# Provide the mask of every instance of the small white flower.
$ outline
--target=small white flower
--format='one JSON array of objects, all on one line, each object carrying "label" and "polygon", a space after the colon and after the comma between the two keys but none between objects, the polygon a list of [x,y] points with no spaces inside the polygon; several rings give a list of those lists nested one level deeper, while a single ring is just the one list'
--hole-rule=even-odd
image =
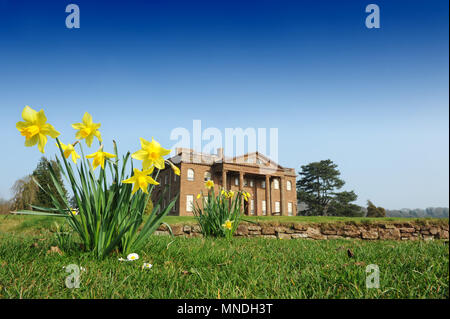
[{"label": "small white flower", "polygon": [[128,255],[127,258],[128,261],[133,261],[139,259],[139,255],[135,253],[132,253]]},{"label": "small white flower", "polygon": [[153,265],[149,263],[143,263],[142,269],[151,269]]},{"label": "small white flower", "polygon": [[125,261],[127,260],[121,257],[117,259],[120,261]]}]

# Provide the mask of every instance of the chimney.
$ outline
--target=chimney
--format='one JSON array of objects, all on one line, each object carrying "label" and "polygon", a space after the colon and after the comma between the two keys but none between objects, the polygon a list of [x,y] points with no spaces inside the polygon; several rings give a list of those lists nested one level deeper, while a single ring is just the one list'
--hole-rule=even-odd
[{"label": "chimney", "polygon": [[223,156],[223,148],[218,148],[217,151],[217,156],[220,158],[224,157]]}]

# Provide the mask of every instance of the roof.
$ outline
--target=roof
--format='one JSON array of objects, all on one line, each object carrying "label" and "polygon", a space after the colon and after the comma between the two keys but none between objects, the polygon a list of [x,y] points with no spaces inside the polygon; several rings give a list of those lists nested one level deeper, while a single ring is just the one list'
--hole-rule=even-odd
[{"label": "roof", "polygon": [[295,174],[295,170],[292,168],[288,168],[284,167],[257,151],[256,152],[248,153],[239,156],[231,157],[227,157],[223,155],[223,149],[218,149],[217,154],[211,154],[199,152],[188,148],[176,148],[176,155],[175,155],[169,159],[175,164],[182,163],[195,163],[209,165],[220,164],[225,163],[242,165],[263,168],[268,168],[287,171],[285,172]]}]

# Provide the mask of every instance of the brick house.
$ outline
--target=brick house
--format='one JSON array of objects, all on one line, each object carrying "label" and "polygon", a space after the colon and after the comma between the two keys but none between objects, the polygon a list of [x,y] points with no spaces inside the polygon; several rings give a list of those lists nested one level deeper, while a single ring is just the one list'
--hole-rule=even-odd
[{"label": "brick house", "polygon": [[192,205],[195,200],[200,204],[201,198],[197,200],[197,195],[202,191],[206,195],[205,181],[214,180],[216,194],[223,188],[236,191],[242,190],[251,193],[249,201],[244,203],[244,211],[246,215],[256,215],[260,216],[269,215],[297,215],[296,174],[294,169],[283,167],[257,152],[227,159],[223,154],[223,149],[218,149],[216,154],[207,154],[196,152],[192,149],[176,148],[176,154],[170,160],[180,168],[180,176],[175,175],[169,165],[161,171],[157,180],[160,184],[153,191],[153,203],[163,196],[161,207],[165,207],[179,192],[179,198],[175,206],[169,214],[183,216],[193,215]]}]

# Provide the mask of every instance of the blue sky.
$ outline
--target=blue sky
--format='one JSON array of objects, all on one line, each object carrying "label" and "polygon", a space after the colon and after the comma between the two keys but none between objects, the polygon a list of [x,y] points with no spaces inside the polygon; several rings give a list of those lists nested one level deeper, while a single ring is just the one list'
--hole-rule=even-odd
[{"label": "blue sky", "polygon": [[[69,125],[81,120],[82,114],[87,110],[101,126],[107,149],[116,138],[122,151],[139,149],[139,137],[155,138],[168,148],[175,144],[169,139],[172,129],[182,126],[192,131],[192,120],[200,119],[203,127],[216,127],[223,131],[228,127],[279,128],[279,163],[299,170],[302,164],[329,158],[339,165],[347,190],[354,190],[359,195],[358,204],[364,204],[368,198],[376,204],[390,209],[449,206],[449,95],[448,86],[449,30],[448,1],[169,1],[53,1],[0,1],[0,102],[1,118],[0,197],[8,198],[13,181],[32,172],[41,155],[36,148],[23,148],[24,139],[14,127],[25,105],[45,110],[48,119],[61,133],[63,142],[73,140],[75,131]],[[370,3],[378,3],[381,13],[381,29],[365,28],[365,6]],[[81,29],[65,28],[65,6],[70,3],[79,4],[81,14]],[[56,149],[52,142],[47,144],[46,156],[54,156]]]}]

